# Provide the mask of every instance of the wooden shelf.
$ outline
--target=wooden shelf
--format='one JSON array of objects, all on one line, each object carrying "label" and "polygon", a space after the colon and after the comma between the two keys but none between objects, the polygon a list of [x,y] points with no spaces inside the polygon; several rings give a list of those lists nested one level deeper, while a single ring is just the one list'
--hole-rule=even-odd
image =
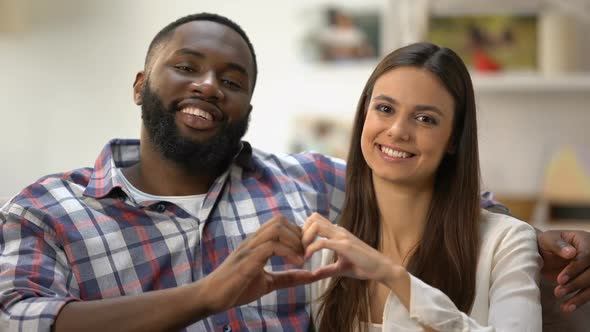
[{"label": "wooden shelf", "polygon": [[542,230],[577,230],[590,231],[590,220],[581,220],[575,221],[569,220],[567,221],[554,220],[543,223],[535,223],[532,225]]},{"label": "wooden shelf", "polygon": [[487,74],[481,73],[472,73],[472,76],[476,93],[483,93],[498,92],[507,93],[512,92],[516,93],[525,92],[541,92],[545,93],[557,92],[578,93],[583,92],[587,93],[590,92],[590,73],[580,73],[545,75],[534,73],[491,73]]},{"label": "wooden shelf", "polygon": [[[473,82],[476,94],[497,93],[507,94],[514,93],[590,93],[590,72],[581,72],[562,74],[547,75],[531,72],[509,72],[489,73],[471,72]],[[355,83],[355,88],[363,86],[376,65],[376,61],[371,60],[357,62],[328,64],[316,64],[304,66],[303,71],[307,82],[328,82],[335,84],[339,82]],[[314,83],[309,84],[316,88]]]}]

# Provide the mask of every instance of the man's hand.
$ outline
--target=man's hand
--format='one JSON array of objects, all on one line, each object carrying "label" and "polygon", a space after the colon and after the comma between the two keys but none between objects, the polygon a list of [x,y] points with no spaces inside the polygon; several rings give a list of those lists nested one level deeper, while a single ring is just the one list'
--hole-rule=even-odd
[{"label": "man's hand", "polygon": [[285,217],[280,216],[272,219],[261,227],[257,232],[246,239],[227,258],[217,269],[203,280],[205,284],[205,289],[211,289],[209,300],[211,312],[220,312],[239,305],[249,303],[276,289],[291,287],[312,282],[317,280],[311,271],[304,270],[292,270],[276,273],[264,271],[264,267],[269,258],[273,256],[283,257],[287,262],[299,266],[304,264],[303,256],[304,252],[301,240],[302,236],[301,229],[296,225],[288,221]]},{"label": "man's hand", "polygon": [[554,290],[555,297],[560,298],[570,294],[575,293],[572,297],[568,299],[561,304],[562,311],[568,313],[573,311],[590,300],[590,233],[583,231],[562,231],[556,230],[542,232],[538,236],[539,251],[544,261],[544,265],[542,271],[543,276],[552,282],[559,284]]},{"label": "man's hand", "polygon": [[298,265],[303,264],[303,249],[301,239],[302,234],[299,227],[289,222],[283,216],[272,219],[255,233],[243,241],[239,247],[227,257],[225,261],[207,277],[188,285],[147,292],[141,294],[89,301],[73,301],[65,305],[57,317],[55,324],[55,331],[108,331],[112,330],[123,331],[177,331],[195,322],[238,305],[248,303],[275,289],[294,286],[311,282],[316,280],[311,271],[301,270],[293,270],[277,273],[266,272],[263,268],[271,256],[281,256],[288,262]]}]

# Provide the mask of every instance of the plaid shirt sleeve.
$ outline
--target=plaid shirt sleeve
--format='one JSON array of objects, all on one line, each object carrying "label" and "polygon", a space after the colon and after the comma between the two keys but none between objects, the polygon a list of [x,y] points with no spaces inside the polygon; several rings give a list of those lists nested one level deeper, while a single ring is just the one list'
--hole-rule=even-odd
[{"label": "plaid shirt sleeve", "polygon": [[344,202],[345,190],[345,162],[339,159],[320,154],[315,153],[313,154],[316,163],[321,181],[325,186],[324,190],[328,193],[329,203],[328,209],[329,213],[326,217],[333,222],[337,222],[337,218],[339,217]]},{"label": "plaid shirt sleeve", "polygon": [[59,312],[66,303],[77,300],[68,290],[67,281],[71,279],[71,272],[68,266],[65,254],[56,240],[55,233],[43,227],[43,216],[41,212],[32,208],[24,208],[19,205],[12,203],[5,206],[0,212],[0,283],[0,331],[50,331]]}]

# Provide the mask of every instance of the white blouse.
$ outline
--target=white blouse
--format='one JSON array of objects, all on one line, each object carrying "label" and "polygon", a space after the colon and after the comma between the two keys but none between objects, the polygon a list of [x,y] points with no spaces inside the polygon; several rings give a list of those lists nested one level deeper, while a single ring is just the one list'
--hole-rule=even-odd
[{"label": "white blouse", "polygon": [[[539,282],[542,263],[538,250],[535,230],[528,224],[512,217],[482,210],[480,232],[481,238],[476,277],[476,293],[472,309],[469,315],[460,311],[445,293],[411,275],[410,311],[406,308],[391,291],[384,307],[381,331],[423,331],[421,324],[438,331],[542,331],[542,326]],[[329,278],[311,284],[312,314],[317,327],[319,320],[318,314],[319,304],[318,299],[329,284]],[[312,257],[312,267],[317,269],[318,264],[328,264],[332,262],[332,251],[324,250]],[[373,324],[371,331],[377,327]]]}]

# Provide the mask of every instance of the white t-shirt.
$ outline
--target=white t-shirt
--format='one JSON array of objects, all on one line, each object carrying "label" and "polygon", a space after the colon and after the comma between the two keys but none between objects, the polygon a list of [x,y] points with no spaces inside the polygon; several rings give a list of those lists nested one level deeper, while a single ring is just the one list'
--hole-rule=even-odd
[{"label": "white t-shirt", "polygon": [[121,179],[135,202],[140,203],[146,201],[165,201],[173,203],[183,209],[197,219],[198,213],[201,208],[206,195],[204,194],[185,196],[158,196],[149,194],[139,190],[130,183],[119,168],[114,168],[115,172],[117,172],[117,176]]},{"label": "white t-shirt", "polygon": [[[471,313],[467,314],[460,311],[443,292],[423,282],[411,275],[410,311],[406,308],[391,291],[384,307],[381,331],[423,331],[421,324],[428,326],[438,331],[526,331],[537,332],[542,330],[540,292],[538,287],[542,262],[538,251],[535,229],[526,223],[509,216],[482,210],[480,230],[481,239],[476,276],[476,293]],[[323,279],[311,285],[312,313],[315,323],[319,322],[318,312],[319,304],[317,300],[329,285],[329,279]],[[320,254],[312,256],[312,268],[317,268],[318,264],[328,264],[332,262],[332,252],[324,249]],[[379,330],[379,326],[374,323],[370,331]]]}]

